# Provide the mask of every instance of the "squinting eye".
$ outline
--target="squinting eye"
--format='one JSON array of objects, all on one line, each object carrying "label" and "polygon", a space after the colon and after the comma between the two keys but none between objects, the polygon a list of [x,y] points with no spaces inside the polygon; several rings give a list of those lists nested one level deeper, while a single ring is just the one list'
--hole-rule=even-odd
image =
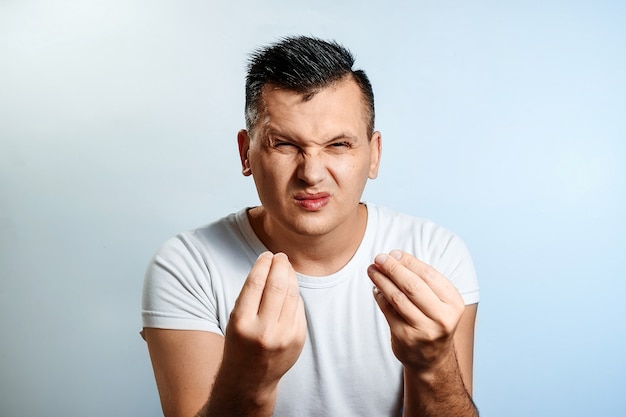
[{"label": "squinting eye", "polygon": [[350,147],[350,144],[347,142],[337,142],[335,143],[334,143],[330,146],[337,147]]},{"label": "squinting eye", "polygon": [[293,144],[286,142],[276,142],[272,145],[275,147],[281,147],[290,146],[294,146]]},{"label": "squinting eye", "polygon": [[273,150],[274,148],[277,152],[286,153],[293,154],[291,153],[299,152],[299,147],[296,145],[292,143],[288,142],[277,141],[272,144]]}]

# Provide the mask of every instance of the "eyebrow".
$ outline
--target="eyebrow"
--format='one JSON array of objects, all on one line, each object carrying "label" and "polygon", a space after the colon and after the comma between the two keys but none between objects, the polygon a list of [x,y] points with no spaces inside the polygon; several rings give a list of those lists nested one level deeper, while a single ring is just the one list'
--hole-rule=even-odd
[{"label": "eyebrow", "polygon": [[[289,134],[270,126],[267,129],[267,136],[269,137],[273,136],[277,136],[289,141],[297,143],[301,141],[295,138]],[[326,144],[331,143],[341,139],[345,139],[355,141],[359,140],[358,136],[348,132],[342,132],[323,142]]]}]

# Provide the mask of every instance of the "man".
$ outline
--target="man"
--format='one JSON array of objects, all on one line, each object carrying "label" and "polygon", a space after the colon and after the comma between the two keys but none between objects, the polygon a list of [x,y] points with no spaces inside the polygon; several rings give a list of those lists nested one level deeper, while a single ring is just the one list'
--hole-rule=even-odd
[{"label": "man", "polygon": [[338,44],[307,37],[286,38],[255,53],[251,58],[246,85],[246,128],[237,135],[243,175],[253,176],[261,203],[168,241],[152,260],[146,275],[143,304],[144,330],[165,415],[169,417],[214,416],[456,416],[478,415],[471,398],[474,324],[479,293],[472,262],[463,244],[455,235],[427,221],[360,202],[367,179],[377,177],[381,152],[381,134],[374,130],[374,106],[372,89],[365,72],[352,70],[353,56]]}]

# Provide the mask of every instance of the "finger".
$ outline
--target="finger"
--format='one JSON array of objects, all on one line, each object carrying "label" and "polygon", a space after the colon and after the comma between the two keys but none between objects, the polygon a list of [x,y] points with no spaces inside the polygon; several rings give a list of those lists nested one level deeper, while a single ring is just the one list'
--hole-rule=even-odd
[{"label": "finger", "polygon": [[273,254],[269,251],[263,253],[258,257],[249,274],[236,301],[236,308],[239,313],[243,315],[257,315],[259,310],[259,306],[262,298],[267,278],[272,262]]},{"label": "finger", "polygon": [[291,266],[286,255],[282,253],[279,253],[274,255],[268,274],[259,308],[259,318],[265,320],[278,321],[280,316],[287,293],[289,289],[289,270]]},{"label": "finger", "polygon": [[288,275],[287,290],[281,312],[279,321],[285,322],[293,322],[296,318],[302,306],[302,301],[300,296],[299,285],[296,273],[292,266],[289,263]]},{"label": "finger", "polygon": [[377,286],[373,286],[373,292],[374,298],[386,319],[391,330],[392,329],[404,325],[406,321],[394,308]]},{"label": "finger", "polygon": [[444,276],[431,266],[417,259],[413,256],[405,252],[398,250],[390,251],[390,256],[397,260],[408,269],[418,275],[438,297],[441,301],[447,304],[458,303],[462,298],[451,281]]},{"label": "finger", "polygon": [[[380,296],[382,296],[395,312],[404,319],[405,322],[412,326],[418,326],[420,322],[424,320],[425,315],[418,304],[407,296],[390,277],[380,270],[378,264],[373,264],[368,269],[368,274],[378,291]],[[379,303],[382,309],[384,306]],[[383,312],[387,311],[383,308]]]},{"label": "finger", "polygon": [[[439,298],[421,277],[406,267],[393,257],[385,254],[379,254],[375,259],[375,269],[394,284],[395,288],[386,283],[382,279],[382,284],[375,283],[383,293],[388,300],[396,309],[406,305],[412,304],[415,306],[428,317],[436,317],[440,310],[442,302]],[[411,315],[412,311],[405,307],[404,311],[398,311],[403,315]],[[404,300],[403,294],[407,301]]]}]

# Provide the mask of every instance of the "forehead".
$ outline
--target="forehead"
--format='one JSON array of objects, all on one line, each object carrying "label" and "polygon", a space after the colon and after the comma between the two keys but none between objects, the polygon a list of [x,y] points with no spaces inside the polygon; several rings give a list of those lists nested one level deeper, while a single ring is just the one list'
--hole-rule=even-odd
[{"label": "forehead", "polygon": [[314,135],[332,134],[334,130],[348,131],[358,136],[363,135],[368,136],[368,117],[365,103],[361,90],[354,80],[348,78],[307,94],[301,93],[271,85],[266,85],[262,92],[262,116],[259,121],[262,127],[299,132]]}]

